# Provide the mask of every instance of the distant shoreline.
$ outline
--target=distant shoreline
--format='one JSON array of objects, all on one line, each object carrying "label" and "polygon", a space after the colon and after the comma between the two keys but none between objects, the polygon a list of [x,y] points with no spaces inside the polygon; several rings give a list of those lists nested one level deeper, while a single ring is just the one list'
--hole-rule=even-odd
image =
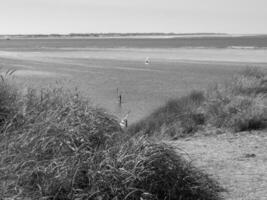
[{"label": "distant shoreline", "polygon": [[96,33],[82,34],[76,33],[74,34],[6,34],[0,35],[0,39],[7,39],[5,40],[14,39],[69,39],[67,38],[74,39],[78,38],[76,39],[84,38],[93,39],[114,38],[139,38],[137,39],[142,38],[147,39],[151,38],[154,39],[154,38],[158,39],[163,38],[161,39],[168,38],[180,38],[178,37],[185,38],[207,37],[263,37],[267,37],[267,34],[237,34],[215,33],[186,33],[182,34],[170,33]]}]

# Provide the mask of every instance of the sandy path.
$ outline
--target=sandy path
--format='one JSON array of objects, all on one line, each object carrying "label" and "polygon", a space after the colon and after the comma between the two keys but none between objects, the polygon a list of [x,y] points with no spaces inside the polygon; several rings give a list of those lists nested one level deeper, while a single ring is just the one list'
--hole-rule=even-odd
[{"label": "sandy path", "polygon": [[220,182],[222,186],[228,190],[228,193],[223,194],[225,199],[234,200],[267,200],[267,132],[266,132],[248,133],[250,132],[235,134],[223,134],[215,136],[202,136],[178,140],[180,141],[169,142],[173,145],[182,149],[189,154],[194,164],[207,172]]}]

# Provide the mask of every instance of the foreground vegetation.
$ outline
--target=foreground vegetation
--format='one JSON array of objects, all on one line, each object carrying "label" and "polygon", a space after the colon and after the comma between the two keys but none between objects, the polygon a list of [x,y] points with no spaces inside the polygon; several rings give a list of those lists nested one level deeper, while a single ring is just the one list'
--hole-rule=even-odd
[{"label": "foreground vegetation", "polygon": [[145,135],[176,138],[191,135],[200,130],[205,131],[209,129],[226,129],[235,132],[250,130],[256,130],[265,129],[267,126],[267,72],[256,68],[249,68],[234,76],[229,82],[217,84],[205,91],[194,91],[187,96],[177,99],[173,99],[169,101],[163,106],[144,119],[133,125],[128,130],[129,134],[134,135],[136,134]]},{"label": "foreground vegetation", "polygon": [[0,198],[21,199],[25,198],[30,199],[80,200],[84,199],[101,200],[131,200],[158,200],[166,199],[170,200],[183,199],[215,200],[220,198],[218,193],[221,189],[215,181],[193,166],[169,146],[151,141],[145,137],[130,137],[120,127],[116,119],[108,114],[103,110],[94,107],[77,92],[66,91],[60,87],[49,89],[42,89],[38,90],[31,89],[21,92],[4,77],[1,77],[0,88]]},{"label": "foreground vegetation", "polygon": [[200,130],[204,131],[211,128],[229,129],[235,132],[247,130],[263,129],[267,127],[267,113],[266,104],[267,84],[266,73],[255,69],[248,69],[233,78],[230,82],[219,84],[203,92],[195,91],[187,96],[177,99],[173,99],[146,118],[133,125],[126,131],[121,129],[115,117],[110,115],[103,110],[94,107],[76,91],[69,91],[60,87],[40,89],[41,90],[28,89],[22,92],[5,77],[1,76],[0,94],[0,198],[17,198],[69,200],[74,199],[113,200],[157,200],[166,199],[170,200],[183,199],[215,200],[220,199],[220,186],[206,174],[193,166],[178,152],[168,145],[157,142],[150,137],[169,137],[174,138],[191,135]]}]

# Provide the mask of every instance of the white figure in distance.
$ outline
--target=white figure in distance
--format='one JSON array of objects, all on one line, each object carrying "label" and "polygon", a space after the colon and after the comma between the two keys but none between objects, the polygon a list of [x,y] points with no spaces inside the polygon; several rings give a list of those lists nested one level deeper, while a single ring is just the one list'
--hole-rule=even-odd
[{"label": "white figure in distance", "polygon": [[122,128],[127,128],[128,126],[128,118],[130,111],[125,115],[126,116],[122,118],[120,122],[121,129]]},{"label": "white figure in distance", "polygon": [[152,62],[151,61],[149,57],[146,57],[145,62],[146,65],[148,65]]}]

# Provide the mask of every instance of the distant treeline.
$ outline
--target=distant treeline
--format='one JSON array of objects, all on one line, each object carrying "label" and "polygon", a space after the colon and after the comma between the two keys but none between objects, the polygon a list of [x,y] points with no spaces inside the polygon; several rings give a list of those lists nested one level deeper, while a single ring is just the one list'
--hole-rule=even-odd
[{"label": "distant treeline", "polygon": [[162,33],[158,32],[154,33],[153,32],[151,33],[80,33],[60,34],[16,34],[4,35],[0,35],[0,37],[5,38],[37,38],[56,37],[120,37],[139,36],[183,36],[210,35],[226,35],[228,34],[220,33]]}]

